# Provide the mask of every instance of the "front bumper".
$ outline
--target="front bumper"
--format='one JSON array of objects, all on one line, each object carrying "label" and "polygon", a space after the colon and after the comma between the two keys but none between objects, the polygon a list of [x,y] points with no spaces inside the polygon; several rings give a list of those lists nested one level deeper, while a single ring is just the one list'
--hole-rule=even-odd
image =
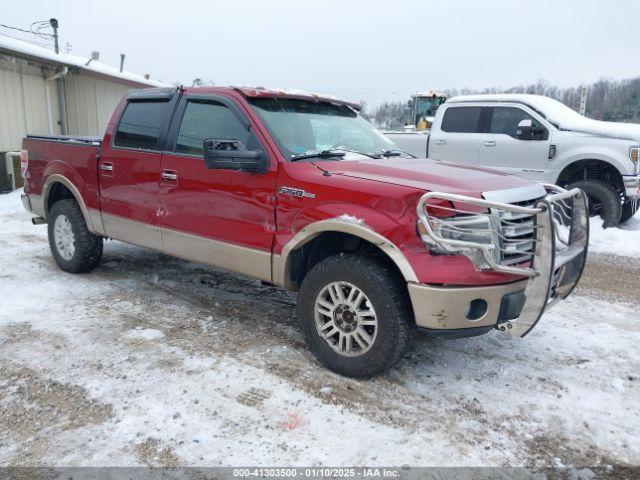
[{"label": "front bumper", "polygon": [[[513,295],[524,294],[528,281],[524,280],[518,282],[499,285],[476,287],[441,287],[419,284],[409,284],[408,288],[415,315],[416,325],[420,328],[431,330],[449,330],[468,329],[481,327],[494,326],[501,320],[513,319],[518,316],[522,308],[515,307],[516,313],[514,318],[510,313],[513,308],[503,307]],[[487,308],[484,313],[480,309]]]},{"label": "front bumper", "polygon": [[[530,268],[499,265],[487,253],[487,259],[493,270],[511,273],[518,273],[529,278],[515,283],[474,288],[440,287],[418,284],[409,284],[408,288],[414,311],[417,327],[443,331],[494,326],[515,336],[522,337],[531,331],[547,308],[551,307],[556,301],[566,298],[577,284],[585,265],[588,245],[588,222],[586,196],[578,188],[568,191],[547,184],[549,193],[532,207],[524,207],[450,194],[428,193],[423,198],[440,198],[449,201],[520,213],[529,212],[534,218],[536,231],[535,250]],[[435,243],[448,243],[450,248],[471,249],[476,248],[484,254],[485,245],[446,239],[440,237],[427,226],[426,228]],[[429,222],[428,213],[419,206],[420,221],[424,224]]]},{"label": "front bumper", "polygon": [[631,198],[640,197],[640,175],[623,175],[623,179],[625,190],[626,196]]}]

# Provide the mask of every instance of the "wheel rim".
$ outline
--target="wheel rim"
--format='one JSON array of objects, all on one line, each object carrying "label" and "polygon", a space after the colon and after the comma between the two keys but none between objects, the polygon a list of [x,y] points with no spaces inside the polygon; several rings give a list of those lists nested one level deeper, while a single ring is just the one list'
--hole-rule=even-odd
[{"label": "wheel rim", "polygon": [[75,251],[75,238],[70,221],[66,215],[59,215],[56,219],[54,225],[54,239],[57,250],[60,256],[65,260],[70,260],[73,258]]},{"label": "wheel rim", "polygon": [[339,281],[330,283],[321,289],[315,300],[314,309],[315,326],[318,334],[334,351],[343,356],[353,357],[365,354],[374,345],[378,331],[378,319],[372,304],[364,292],[356,286],[348,282]]}]

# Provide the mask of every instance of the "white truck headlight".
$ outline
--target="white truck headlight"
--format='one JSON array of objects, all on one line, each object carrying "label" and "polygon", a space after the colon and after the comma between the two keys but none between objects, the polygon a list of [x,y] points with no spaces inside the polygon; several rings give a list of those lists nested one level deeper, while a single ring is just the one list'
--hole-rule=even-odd
[{"label": "white truck headlight", "polygon": [[640,173],[640,164],[639,160],[640,152],[640,147],[631,147],[630,150],[629,157],[631,160],[635,165],[635,171],[636,173]]}]

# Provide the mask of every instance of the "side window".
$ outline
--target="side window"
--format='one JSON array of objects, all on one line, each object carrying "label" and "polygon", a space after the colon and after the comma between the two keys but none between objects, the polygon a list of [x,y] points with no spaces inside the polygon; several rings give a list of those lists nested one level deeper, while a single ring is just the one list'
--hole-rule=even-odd
[{"label": "side window", "polygon": [[114,140],[114,145],[118,147],[145,149],[153,150],[157,148],[157,144],[163,122],[167,113],[169,102],[149,101],[128,102],[117,128]]},{"label": "side window", "polygon": [[210,139],[238,140],[248,147],[251,134],[240,122],[231,110],[222,104],[210,102],[210,103],[190,101],[187,105],[181,123],[175,147],[175,152],[189,154],[202,154],[204,141]]},{"label": "side window", "polygon": [[531,126],[535,128],[544,128],[538,121],[522,109],[513,107],[494,107],[490,123],[488,133],[503,134],[516,138],[516,132],[518,128],[518,124],[523,120],[531,120]]},{"label": "side window", "polygon": [[457,133],[480,133],[479,123],[482,109],[481,107],[449,107],[445,112],[441,125],[441,129],[446,132]]}]

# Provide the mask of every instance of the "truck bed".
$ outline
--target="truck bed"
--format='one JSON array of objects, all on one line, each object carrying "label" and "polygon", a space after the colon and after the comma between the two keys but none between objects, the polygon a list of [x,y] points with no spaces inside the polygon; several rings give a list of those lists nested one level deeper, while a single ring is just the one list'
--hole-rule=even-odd
[{"label": "truck bed", "polygon": [[102,139],[97,137],[60,135],[29,135],[23,139],[22,148],[27,151],[28,159],[28,174],[25,180],[25,193],[41,197],[45,192],[43,179],[49,177],[53,171],[57,173],[57,181],[66,181],[82,191],[86,207],[92,209],[99,209],[98,181],[97,168],[97,157],[101,147]]}]

